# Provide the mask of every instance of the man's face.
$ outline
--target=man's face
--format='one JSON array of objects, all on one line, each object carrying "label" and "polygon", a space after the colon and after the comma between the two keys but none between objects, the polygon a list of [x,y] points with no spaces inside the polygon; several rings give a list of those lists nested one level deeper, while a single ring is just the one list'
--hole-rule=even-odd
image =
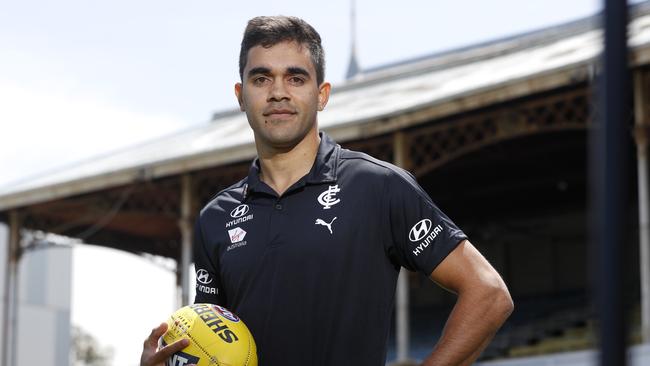
[{"label": "man's face", "polygon": [[323,109],[328,100],[330,87],[329,83],[317,84],[315,68],[311,60],[308,48],[293,42],[281,42],[269,48],[255,46],[249,50],[247,63],[243,71],[243,81],[235,85],[235,91],[242,111],[246,112],[249,123],[254,132],[258,147],[281,149],[291,148],[303,140],[308,133],[316,130],[316,116],[318,111]]}]

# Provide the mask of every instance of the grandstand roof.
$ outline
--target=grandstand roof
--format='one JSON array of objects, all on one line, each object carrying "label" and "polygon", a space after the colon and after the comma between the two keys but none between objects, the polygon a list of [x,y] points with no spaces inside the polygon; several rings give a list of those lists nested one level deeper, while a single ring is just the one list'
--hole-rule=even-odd
[{"label": "grandstand roof", "polygon": [[[598,16],[546,29],[363,71],[341,85],[335,85],[326,110],[319,115],[319,126],[340,141],[359,139],[422,123],[437,118],[590,79],[596,59],[602,49],[601,32],[597,27]],[[255,156],[254,139],[244,114],[237,110],[214,114],[212,122],[144,144],[72,165],[68,168],[0,188],[0,211],[129,183],[137,180],[157,178],[250,159]],[[629,31],[633,65],[650,64],[650,1],[633,7]]]}]

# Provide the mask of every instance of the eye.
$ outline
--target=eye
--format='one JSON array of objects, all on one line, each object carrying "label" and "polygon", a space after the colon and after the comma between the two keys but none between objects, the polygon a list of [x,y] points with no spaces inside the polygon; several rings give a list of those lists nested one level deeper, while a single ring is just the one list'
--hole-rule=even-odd
[{"label": "eye", "polygon": [[291,76],[289,79],[289,83],[293,84],[291,85],[295,85],[299,86],[304,84],[304,79],[298,76]]},{"label": "eye", "polygon": [[258,76],[253,78],[252,83],[255,85],[262,85],[268,81],[269,79],[263,76]]}]

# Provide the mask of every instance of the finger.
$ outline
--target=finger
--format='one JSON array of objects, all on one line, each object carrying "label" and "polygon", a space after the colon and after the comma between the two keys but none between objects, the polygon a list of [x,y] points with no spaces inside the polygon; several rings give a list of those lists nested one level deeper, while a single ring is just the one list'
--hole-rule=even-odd
[{"label": "finger", "polygon": [[156,364],[161,363],[167,360],[170,356],[179,351],[183,349],[189,345],[189,339],[182,339],[161,348],[151,359],[152,364]]},{"label": "finger", "polygon": [[158,339],[166,332],[168,327],[167,323],[162,323],[157,327],[152,329],[152,330],[150,334],[147,338],[144,343],[145,348],[150,347],[157,348],[158,344]]}]

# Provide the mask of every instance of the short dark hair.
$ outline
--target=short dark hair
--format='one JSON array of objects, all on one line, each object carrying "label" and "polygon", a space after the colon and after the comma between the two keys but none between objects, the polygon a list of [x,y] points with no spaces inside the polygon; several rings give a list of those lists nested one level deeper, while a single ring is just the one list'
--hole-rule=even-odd
[{"label": "short dark hair", "polygon": [[306,46],[310,53],[312,62],[316,70],[317,82],[319,86],[324,80],[325,65],[324,56],[324,51],[321,44],[321,38],[317,31],[310,25],[300,18],[289,16],[261,16],[250,19],[245,30],[241,45],[239,61],[239,71],[240,77],[243,81],[243,72],[247,62],[248,55],[248,51],[252,48],[259,45],[263,47],[268,48],[285,41],[293,41]]}]

